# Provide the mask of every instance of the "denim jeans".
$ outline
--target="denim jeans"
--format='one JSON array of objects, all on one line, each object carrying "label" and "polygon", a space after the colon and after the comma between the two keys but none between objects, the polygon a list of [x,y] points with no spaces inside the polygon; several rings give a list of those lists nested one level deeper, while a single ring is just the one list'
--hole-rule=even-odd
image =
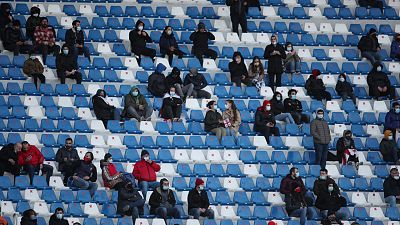
[{"label": "denim jeans", "polygon": [[206,209],[206,211],[202,213],[200,212],[200,208],[193,208],[189,210],[188,214],[194,217],[194,219],[199,219],[200,216],[205,217],[207,217],[209,219],[214,219],[215,215],[214,217],[214,211],[211,209]]},{"label": "denim jeans", "polygon": [[156,215],[159,217],[165,219],[163,220],[167,220],[167,217],[170,216],[176,219],[180,219],[181,213],[178,207],[176,206],[170,208],[162,207],[158,207],[156,210]]},{"label": "denim jeans", "polygon": [[328,153],[328,144],[322,144],[314,143],[315,150],[316,156],[315,160],[316,158],[315,164],[321,166],[321,169],[324,169],[326,166],[327,157]]},{"label": "denim jeans", "polygon": [[275,114],[275,119],[279,121],[283,121],[287,123],[288,124],[294,124],[295,122],[291,114],[289,113],[281,113],[276,115]]},{"label": "denim jeans", "polygon": [[397,205],[396,201],[396,197],[394,196],[389,196],[385,198],[385,202],[389,204],[389,207],[395,207],[397,206],[396,203]]},{"label": "denim jeans", "polygon": [[[32,186],[33,178],[36,172],[39,172],[40,168],[40,165],[28,165],[28,164],[23,166],[23,170],[27,172],[29,176],[30,180],[30,183]],[[49,183],[50,178],[53,174],[53,167],[49,165],[45,164],[43,164],[42,171],[43,174],[46,174],[46,180],[49,185]]]},{"label": "denim jeans", "polygon": [[308,208],[300,208],[291,212],[289,216],[294,217],[299,217],[300,219],[300,225],[304,225],[307,219],[312,220],[318,218],[318,214],[315,209],[316,208],[310,207],[306,207]]},{"label": "denim jeans", "polygon": [[236,143],[237,141],[237,135],[238,135],[236,131],[237,130],[235,130],[232,128],[229,127],[224,129],[226,129],[226,136],[233,136],[235,140]]},{"label": "denim jeans", "polygon": [[288,73],[292,73],[299,72],[301,70],[301,66],[300,61],[297,61],[294,60],[287,62],[285,66],[286,66],[286,72]]},{"label": "denim jeans", "polygon": [[160,183],[156,181],[150,182],[146,181],[143,181],[139,182],[139,187],[142,192],[144,200],[145,198],[146,200],[146,195],[149,188],[153,189],[153,190],[160,186]]},{"label": "denim jeans", "polygon": [[85,190],[89,190],[90,193],[92,197],[96,191],[98,187],[97,183],[89,181],[87,181],[79,177],[77,179],[73,179],[73,177],[70,177],[68,181],[68,186],[77,188]]},{"label": "denim jeans", "polygon": [[361,56],[365,58],[370,61],[373,66],[375,63],[376,62],[381,62],[382,60],[382,59],[379,53],[377,52],[367,51],[365,51],[361,53]]},{"label": "denim jeans", "polygon": [[140,199],[136,201],[130,201],[129,204],[129,210],[130,208],[132,215],[132,219],[134,225],[136,220],[139,216],[139,214],[143,214],[143,207],[145,203],[145,199]]},{"label": "denim jeans", "polygon": [[79,56],[77,55],[81,55],[83,54],[90,62],[90,57],[89,48],[86,46],[84,44],[82,48],[74,47],[72,49],[72,53],[77,57]]}]

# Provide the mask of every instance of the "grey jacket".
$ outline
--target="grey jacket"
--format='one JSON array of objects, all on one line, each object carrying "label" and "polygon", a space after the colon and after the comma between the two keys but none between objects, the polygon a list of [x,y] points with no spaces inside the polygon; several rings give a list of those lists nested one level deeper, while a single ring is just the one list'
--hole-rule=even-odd
[{"label": "grey jacket", "polygon": [[311,126],[311,134],[313,137],[314,143],[319,144],[329,144],[331,140],[331,137],[329,127],[327,122],[323,119],[314,119],[311,123],[310,128]]}]

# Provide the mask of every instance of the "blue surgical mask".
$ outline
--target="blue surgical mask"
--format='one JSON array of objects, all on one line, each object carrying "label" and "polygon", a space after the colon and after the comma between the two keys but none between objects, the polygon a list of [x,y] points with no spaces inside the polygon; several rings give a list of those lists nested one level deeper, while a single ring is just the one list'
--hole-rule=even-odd
[{"label": "blue surgical mask", "polygon": [[137,97],[139,93],[137,91],[133,91],[135,92],[132,92],[132,95],[136,97],[136,95]]},{"label": "blue surgical mask", "polygon": [[64,49],[63,52],[63,54],[68,55],[69,51],[68,49]]},{"label": "blue surgical mask", "polygon": [[300,173],[298,172],[296,172],[296,177],[300,177]]},{"label": "blue surgical mask", "polygon": [[36,220],[37,219],[36,215],[31,215],[30,218],[30,220]]},{"label": "blue surgical mask", "polygon": [[215,110],[219,109],[218,108],[217,105],[214,105],[213,108]]},{"label": "blue surgical mask", "polygon": [[294,100],[296,99],[296,95],[291,95],[291,99]]},{"label": "blue surgical mask", "polygon": [[400,108],[396,108],[395,111],[396,113],[400,113]]}]

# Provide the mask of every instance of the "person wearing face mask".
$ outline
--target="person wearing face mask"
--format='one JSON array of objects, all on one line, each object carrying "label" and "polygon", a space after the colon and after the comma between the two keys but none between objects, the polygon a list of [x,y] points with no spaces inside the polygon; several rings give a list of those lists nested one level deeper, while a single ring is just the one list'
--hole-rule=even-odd
[{"label": "person wearing face mask", "polygon": [[141,55],[149,57],[154,61],[156,54],[156,50],[146,47],[146,43],[152,43],[153,41],[149,35],[145,30],[144,32],[144,22],[140,20],[136,21],[135,29],[129,32],[129,38],[131,46],[131,50],[133,54],[134,53],[138,61],[138,65],[139,63],[140,65]]},{"label": "person wearing face mask", "polygon": [[134,187],[132,183],[127,183],[124,188],[120,188],[118,191],[117,213],[121,215],[127,215],[127,216],[131,215],[132,217],[133,224],[135,224],[136,219],[140,216],[138,215],[143,215],[144,211],[144,207],[145,201],[138,191]]},{"label": "person wearing face mask", "polygon": [[140,122],[141,121],[147,121],[151,120],[151,116],[153,112],[153,110],[148,104],[144,96],[140,93],[139,89],[135,86],[133,86],[130,91],[124,98],[124,109],[121,116],[127,119],[129,118],[133,118]]},{"label": "person wearing face mask", "polygon": [[173,55],[177,55],[179,59],[183,57],[183,52],[179,49],[178,44],[175,37],[174,36],[173,31],[171,26],[166,26],[160,38],[159,45],[161,54],[164,59],[165,55],[167,55],[168,56],[169,64],[172,65]]},{"label": "person wearing face mask", "polygon": [[248,72],[242,56],[240,52],[234,52],[232,60],[229,64],[229,69],[231,77],[231,81],[238,87],[241,87],[241,82],[245,83],[247,79],[248,81]]},{"label": "person wearing face mask", "polygon": [[156,188],[151,195],[149,200],[150,210],[150,214],[155,215],[156,215],[160,218],[162,218],[166,221],[167,221],[167,217],[170,216],[176,219],[180,219],[181,213],[179,209],[176,205],[176,201],[174,195],[174,191],[169,188],[169,181],[165,178],[164,178],[160,180],[159,187]]},{"label": "person wearing face mask", "polygon": [[197,68],[192,68],[189,70],[189,74],[185,76],[183,85],[186,86],[192,84],[193,84],[193,90],[192,94],[193,98],[201,99],[205,98],[206,99],[210,99],[211,95],[208,91],[204,90],[203,90],[208,84],[203,74],[199,73]]},{"label": "person wearing face mask", "polygon": [[150,159],[150,156],[148,151],[146,150],[142,150],[141,155],[141,160],[135,163],[134,168],[132,173],[134,177],[138,180],[139,188],[140,188],[143,195],[144,199],[146,199],[147,192],[150,188],[154,190],[155,189],[159,186],[158,182],[156,180],[156,172],[160,171],[161,167],[157,163]]},{"label": "person wearing face mask", "polygon": [[34,42],[35,41],[34,34],[36,27],[40,25],[40,19],[41,21],[40,15],[41,11],[39,7],[33,6],[30,10],[30,15],[27,20],[25,25],[26,29],[26,37]]},{"label": "person wearing face mask", "polygon": [[75,169],[79,166],[80,160],[77,150],[74,147],[72,138],[67,138],[65,141],[65,145],[59,149],[58,150],[56,154],[56,162],[58,162],[58,169],[64,176],[64,180],[63,178],[64,185],[66,185],[69,177],[71,177],[74,173]]},{"label": "person wearing face mask", "polygon": [[194,88],[194,84],[192,83],[188,83],[190,84],[183,85],[183,82],[180,76],[180,70],[176,67],[175,66],[172,70],[172,72],[166,77],[165,81],[169,90],[171,87],[175,87],[176,91],[176,92],[183,100],[184,103],[186,99],[188,97],[192,97]]},{"label": "person wearing face mask", "polygon": [[322,169],[324,169],[326,165],[329,144],[331,140],[331,137],[329,128],[328,124],[324,119],[324,111],[321,107],[316,110],[316,118],[311,122],[310,126],[311,134],[313,137],[314,144],[315,150],[316,155],[315,162],[316,165],[320,165]]},{"label": "person wearing face mask", "polygon": [[76,168],[74,175],[68,179],[68,186],[72,188],[75,188],[83,190],[89,190],[89,191],[92,197],[96,191],[98,186],[96,182],[97,180],[97,171],[96,167],[92,162],[94,158],[92,152],[87,152],[84,157],[83,160],[80,161],[80,165]]},{"label": "person wearing face mask", "polygon": [[273,35],[271,37],[271,44],[266,46],[264,53],[264,58],[268,60],[268,67],[267,71],[269,79],[269,84],[272,89],[275,90],[274,88],[282,86],[281,85],[281,76],[283,72],[283,60],[286,59],[286,55],[284,47],[280,44],[278,43],[277,36]]},{"label": "person wearing face mask", "polygon": [[221,143],[222,137],[227,135],[226,134],[226,130],[224,126],[224,122],[222,116],[217,110],[217,105],[216,101],[213,100],[209,102],[208,101],[207,106],[208,110],[205,116],[204,123],[204,127],[206,132],[211,132],[216,135],[220,143]]},{"label": "person wearing face mask", "polygon": [[247,85],[248,86],[256,86],[259,90],[264,86],[265,86],[264,80],[265,74],[264,68],[259,57],[257,56],[256,55],[253,59],[252,63],[250,63],[248,70],[248,77],[243,83]]},{"label": "person wearing face mask", "polygon": [[28,173],[30,180],[30,182],[31,186],[33,182],[33,178],[36,172],[42,171],[43,174],[46,174],[46,180],[49,185],[49,182],[50,178],[53,174],[53,167],[44,163],[44,157],[43,155],[37,147],[33,145],[31,145],[26,141],[22,141],[22,146],[21,151],[18,151],[18,165],[22,167],[24,171]]},{"label": "person wearing face mask", "polygon": [[203,63],[203,56],[211,58],[215,60],[217,57],[217,52],[209,48],[208,44],[209,40],[215,40],[215,36],[210,32],[207,30],[204,23],[200,22],[198,25],[197,29],[191,34],[189,38],[193,43],[192,52],[195,56],[195,57],[199,59],[201,66]]},{"label": "person wearing face mask", "polygon": [[284,100],[284,112],[290,113],[293,118],[293,119],[298,126],[301,127],[302,123],[309,123],[310,120],[309,115],[305,114],[302,110],[302,106],[301,102],[297,99],[297,90],[295,89],[290,89],[288,92],[288,96],[289,97]]},{"label": "person wearing face mask", "polygon": [[320,101],[324,99],[327,101],[329,101],[332,99],[331,94],[327,91],[326,90],[325,84],[323,83],[322,76],[320,70],[316,69],[313,69],[311,74],[307,80],[305,84],[305,89],[307,90],[307,94],[311,97],[315,98]]},{"label": "person wearing face mask", "polygon": [[296,49],[295,51],[291,42],[287,42],[285,46],[285,49],[286,57],[284,61],[285,68],[285,72],[291,75],[295,73],[300,73],[301,67],[301,60],[296,51]]},{"label": "person wearing face mask", "polygon": [[286,122],[287,124],[291,124],[295,123],[295,122],[291,114],[289,113],[285,113],[284,110],[285,110],[284,107],[282,96],[280,92],[275,92],[272,99],[270,100],[271,106],[271,111],[274,115],[276,120]]},{"label": "person wearing face mask", "polygon": [[109,120],[120,120],[121,111],[117,108],[107,99],[107,95],[105,91],[101,89],[100,88],[92,98],[93,108],[93,109],[97,119],[102,121],[105,127],[107,128],[108,119]]},{"label": "person wearing face mask", "polygon": [[174,121],[176,122],[181,121],[180,116],[181,118],[183,100],[180,97],[176,92],[175,88],[171,87],[169,92],[164,95],[162,106],[160,110],[160,117],[167,121]]},{"label": "person wearing face mask", "polygon": [[373,65],[378,62],[379,64],[382,60],[382,58],[379,53],[381,49],[377,36],[377,32],[375,28],[371,28],[368,33],[367,35],[363,36],[360,40],[358,44],[358,48],[361,52],[361,56],[365,58],[370,61],[371,64]]},{"label": "person wearing face mask", "polygon": [[4,172],[8,172],[14,175],[14,176],[19,175],[20,170],[20,166],[18,164],[18,153],[22,148],[22,144],[20,143],[10,143],[8,144],[3,146],[0,151],[0,176],[4,176]]},{"label": "person wearing face mask", "polygon": [[198,219],[201,217],[199,216],[206,217],[209,219],[214,219],[214,211],[210,208],[208,207],[210,206],[208,197],[207,193],[204,189],[204,182],[202,179],[198,178],[195,181],[195,187],[191,190],[189,191],[187,199],[188,205],[188,214],[194,218],[194,219]]},{"label": "person wearing face mask", "polygon": [[396,98],[395,89],[391,84],[389,79],[387,75],[383,70],[383,67],[381,63],[377,62],[378,63],[375,63],[372,69],[368,74],[367,78],[367,82],[369,87],[369,95],[374,98],[378,100],[382,97],[386,97],[388,96],[391,100]]},{"label": "person wearing face mask", "polygon": [[247,11],[247,4],[248,4],[247,0],[227,0],[226,3],[227,6],[230,6],[230,14],[232,25],[232,32],[239,34],[238,28],[240,23],[240,25],[242,29],[242,33],[247,33],[247,15],[246,17]]},{"label": "person wearing face mask", "polygon": [[148,80],[148,91],[153,95],[156,97],[163,97],[166,92],[168,91],[165,80],[166,79],[164,74],[162,73],[166,70],[166,66],[161,63],[158,63],[155,70],[149,77]]},{"label": "person wearing face mask", "polygon": [[255,116],[254,131],[257,132],[261,133],[265,138],[268,144],[271,135],[278,136],[280,136],[279,130],[276,126],[276,122],[275,117],[271,110],[272,110],[271,104],[269,100],[265,100],[262,106],[258,107]]},{"label": "person wearing face mask", "polygon": [[10,26],[13,20],[13,18],[11,14],[11,8],[12,8],[10,3],[1,3],[0,8],[0,39],[3,40],[4,38],[4,32],[7,27]]},{"label": "person wearing face mask", "polygon": [[81,28],[79,20],[74,20],[72,23],[72,28],[68,29],[65,34],[65,42],[68,46],[68,47],[71,51],[72,55],[76,57],[83,54],[89,61],[90,63],[90,57],[89,48],[84,45],[85,40],[84,33]]},{"label": "person wearing face mask", "polygon": [[391,46],[390,57],[395,60],[398,61],[400,60],[400,33],[396,33],[395,36],[392,41]]},{"label": "person wearing face mask", "polygon": [[339,76],[338,82],[337,83],[335,89],[339,96],[341,96],[342,100],[345,101],[350,97],[354,104],[356,104],[356,97],[353,91],[353,88],[351,84],[346,80],[346,74],[342,73]]},{"label": "person wearing face mask", "polygon": [[384,133],[384,138],[381,140],[379,148],[381,153],[383,157],[383,160],[387,162],[392,162],[397,164],[400,165],[400,159],[399,161],[400,152],[397,146],[396,141],[393,136],[393,132],[390,130],[385,130]]},{"label": "person wearing face mask", "polygon": [[60,78],[61,84],[65,84],[66,77],[67,78],[76,80],[76,84],[81,84],[82,80],[82,75],[79,71],[77,60],[77,59],[70,50],[70,49],[66,43],[62,47],[62,53],[56,56],[56,62],[57,76]]},{"label": "person wearing face mask", "polygon": [[37,217],[37,213],[32,209],[27,209],[29,210],[24,211],[22,215],[23,215],[21,219],[20,225],[38,225]]},{"label": "person wearing face mask", "polygon": [[387,113],[385,117],[384,130],[391,130],[395,137],[394,138],[394,139],[398,139],[396,137],[397,132],[399,132],[400,130],[400,103],[398,102],[394,102],[392,105],[392,109]]},{"label": "person wearing face mask", "polygon": [[241,118],[240,113],[235,104],[233,100],[226,100],[225,106],[225,110],[222,115],[224,123],[226,130],[226,136],[233,136],[237,141],[238,132],[241,122]]},{"label": "person wearing face mask", "polygon": [[40,19],[40,25],[38,25],[35,29],[34,34],[35,42],[34,40],[35,45],[34,47],[35,51],[36,51],[42,54],[42,58],[45,65],[47,56],[49,53],[53,53],[54,57],[58,55],[60,51],[60,47],[56,44],[56,35],[55,31],[53,27],[48,25],[48,20],[45,16]]},{"label": "person wearing face mask", "polygon": [[38,80],[38,78],[41,84],[42,84],[46,83],[46,79],[44,75],[43,74],[44,72],[44,68],[42,64],[38,58],[36,58],[33,54],[29,54],[29,58],[24,62],[23,68],[23,72],[28,76],[33,78],[35,86],[39,91],[39,87]]},{"label": "person wearing face mask", "polygon": [[359,161],[358,154],[355,145],[354,140],[352,137],[352,132],[349,130],[345,130],[342,137],[337,140],[336,146],[337,154],[337,158],[340,164],[345,165],[350,164],[348,165],[354,164],[358,170]]},{"label": "person wearing face mask", "polygon": [[390,169],[390,174],[385,180],[383,184],[384,196],[386,203],[388,203],[390,208],[391,207],[397,207],[397,203],[400,203],[400,184],[399,173],[398,168],[394,167]]},{"label": "person wearing face mask", "polygon": [[49,225],[67,225],[69,224],[67,220],[65,219],[64,218],[64,210],[60,207],[56,209],[54,214],[50,217],[49,221]]},{"label": "person wearing face mask", "polygon": [[280,185],[280,190],[279,188],[280,193],[286,195],[284,196],[289,195],[292,193],[292,188],[296,183],[297,188],[297,192],[302,194],[305,195],[307,191],[303,182],[299,174],[299,171],[297,167],[293,167],[289,170],[289,174],[287,174],[285,178],[282,179]]},{"label": "person wearing face mask", "polygon": [[104,183],[104,187],[111,189],[119,190],[120,188],[124,188],[126,184],[124,182],[123,178],[123,173],[117,171],[116,167],[115,166],[112,161],[112,156],[109,152],[104,155],[104,159],[100,161],[100,166],[102,170],[102,178]]},{"label": "person wearing face mask", "polygon": [[5,49],[14,53],[14,56],[18,56],[20,53],[25,54],[31,51],[33,47],[32,46],[27,44],[23,36],[21,29],[20,30],[21,25],[19,20],[15,20],[12,22],[12,26],[6,28],[3,40],[3,45]]}]

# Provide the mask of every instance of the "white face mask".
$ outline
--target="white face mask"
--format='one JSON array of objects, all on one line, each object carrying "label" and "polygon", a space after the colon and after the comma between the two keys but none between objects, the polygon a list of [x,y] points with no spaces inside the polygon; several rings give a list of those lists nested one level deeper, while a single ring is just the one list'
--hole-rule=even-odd
[{"label": "white face mask", "polygon": [[276,96],[276,98],[279,102],[281,100],[281,96]]},{"label": "white face mask", "polygon": [[294,49],[292,47],[288,47],[287,50],[288,51],[292,51]]},{"label": "white face mask", "polygon": [[36,57],[34,56],[30,56],[30,59],[34,60]]},{"label": "white face mask", "polygon": [[77,29],[75,30],[80,31],[81,29],[81,27],[79,26],[75,28]]},{"label": "white face mask", "polygon": [[391,134],[389,137],[388,135],[388,140],[393,140],[393,136]]},{"label": "white face mask", "polygon": [[321,119],[325,116],[323,114],[317,114],[317,118]]},{"label": "white face mask", "polygon": [[169,189],[169,186],[164,186],[163,184],[162,188],[165,192],[166,191]]},{"label": "white face mask", "polygon": [[296,95],[291,95],[291,99],[294,100],[296,99]]},{"label": "white face mask", "polygon": [[108,158],[108,162],[111,163],[114,161],[110,158],[109,160]]},{"label": "white face mask", "polygon": [[141,31],[143,30],[143,26],[138,26],[138,30]]},{"label": "white face mask", "polygon": [[300,177],[300,176],[299,172],[296,172],[296,177]]},{"label": "white face mask", "polygon": [[321,181],[322,180],[326,180],[327,178],[327,176],[320,176]]},{"label": "white face mask", "polygon": [[267,111],[270,111],[271,110],[271,106],[267,105],[266,108]]},{"label": "white face mask", "polygon": [[344,82],[345,80],[346,79],[342,77],[338,79],[340,80],[338,81]]},{"label": "white face mask", "polygon": [[332,187],[334,186],[329,186],[328,189],[329,192],[332,192],[334,188]]},{"label": "white face mask", "polygon": [[229,105],[227,104],[225,104],[225,109],[229,109]]},{"label": "white face mask", "polygon": [[318,78],[316,79],[322,79],[322,75],[320,75],[316,77]]},{"label": "white face mask", "polygon": [[278,43],[275,41],[270,42],[274,45],[276,45]]},{"label": "white face mask", "polygon": [[37,13],[32,15],[35,17],[39,17],[39,14]]},{"label": "white face mask", "polygon": [[172,96],[175,96],[175,92],[170,91],[170,95]]},{"label": "white face mask", "polygon": [[383,70],[382,69],[381,67],[377,67],[377,69],[375,69],[379,72]]},{"label": "white face mask", "polygon": [[167,30],[166,33],[167,35],[171,35],[172,33],[172,31],[171,30]]},{"label": "white face mask", "polygon": [[218,108],[217,105],[214,105],[213,108],[215,110],[219,109]]},{"label": "white face mask", "polygon": [[143,158],[145,161],[149,160],[149,156],[147,156]]},{"label": "white face mask", "polygon": [[199,186],[199,191],[200,191],[204,190],[204,186],[202,185]]},{"label": "white face mask", "polygon": [[69,51],[70,50],[67,49],[63,50],[63,54],[68,55]]},{"label": "white face mask", "polygon": [[63,218],[63,214],[56,214],[57,219],[61,219],[60,220]]},{"label": "white face mask", "polygon": [[393,177],[395,180],[399,180],[400,177],[399,176],[395,176]]}]

